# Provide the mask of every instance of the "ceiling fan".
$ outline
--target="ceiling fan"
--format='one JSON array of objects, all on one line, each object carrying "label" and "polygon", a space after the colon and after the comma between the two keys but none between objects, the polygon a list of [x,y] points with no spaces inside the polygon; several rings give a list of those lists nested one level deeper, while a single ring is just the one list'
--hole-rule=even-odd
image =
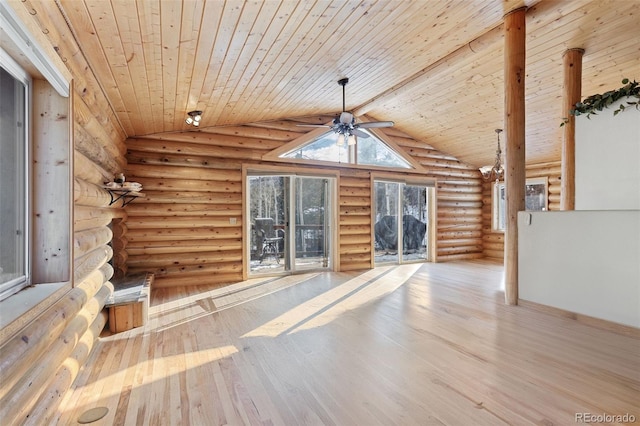
[{"label": "ceiling fan", "polygon": [[345,105],[345,86],[349,81],[348,77],[338,80],[338,84],[342,86],[343,96],[343,106],[341,114],[336,116],[330,124],[323,125],[309,124],[300,124],[297,126],[312,127],[330,127],[338,136],[338,145],[343,145],[346,141],[348,145],[353,145],[357,142],[355,137],[370,138],[369,134],[359,129],[390,127],[395,124],[391,121],[384,121],[372,122],[356,123],[354,115],[346,110]]}]

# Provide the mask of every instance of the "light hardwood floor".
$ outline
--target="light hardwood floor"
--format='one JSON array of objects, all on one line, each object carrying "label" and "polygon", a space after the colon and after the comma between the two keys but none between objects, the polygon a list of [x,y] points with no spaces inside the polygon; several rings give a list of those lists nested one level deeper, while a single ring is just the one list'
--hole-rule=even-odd
[{"label": "light hardwood floor", "polygon": [[149,323],[144,327],[102,338],[59,408],[58,424],[72,425],[85,410],[106,405],[110,414],[93,425],[422,425],[575,424],[576,413],[632,415],[640,422],[640,338],[618,334],[525,307],[506,306],[501,288],[502,265],[483,261],[381,267],[361,273],[316,273],[278,278],[260,278],[222,288],[202,287],[154,290]]}]

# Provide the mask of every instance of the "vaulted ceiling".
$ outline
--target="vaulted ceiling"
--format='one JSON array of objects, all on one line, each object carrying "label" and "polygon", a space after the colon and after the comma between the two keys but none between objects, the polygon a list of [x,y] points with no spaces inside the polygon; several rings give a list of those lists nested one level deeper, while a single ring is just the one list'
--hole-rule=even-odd
[{"label": "vaulted ceiling", "polygon": [[503,14],[527,5],[526,152],[528,164],[560,160],[562,108],[563,52],[569,48],[584,48],[582,97],[620,87],[623,77],[640,80],[640,0],[413,0],[281,0],[249,1],[231,0],[56,0],[125,132],[129,137],[191,129],[183,121],[188,110],[203,110],[202,127],[232,125],[285,118],[338,113],[342,108],[342,89],[336,81],[347,76],[346,108],[376,120],[393,120],[399,130],[475,166],[493,163],[496,128],[504,128],[503,59]]}]

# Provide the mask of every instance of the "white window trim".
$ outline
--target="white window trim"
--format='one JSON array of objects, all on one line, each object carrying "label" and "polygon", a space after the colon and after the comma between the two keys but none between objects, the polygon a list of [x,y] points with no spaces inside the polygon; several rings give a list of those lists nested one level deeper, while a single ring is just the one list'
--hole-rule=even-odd
[{"label": "white window trim", "polygon": [[[505,187],[505,182],[501,181],[493,184],[492,193],[492,232],[505,232],[505,229],[498,226],[499,216],[498,212],[500,208],[499,201],[499,192],[501,187]],[[526,179],[525,189],[527,185],[538,185],[543,184],[545,188],[545,201],[543,211],[548,210],[548,177],[540,177],[538,178],[532,178]],[[505,201],[504,211],[506,216],[506,198]]]}]

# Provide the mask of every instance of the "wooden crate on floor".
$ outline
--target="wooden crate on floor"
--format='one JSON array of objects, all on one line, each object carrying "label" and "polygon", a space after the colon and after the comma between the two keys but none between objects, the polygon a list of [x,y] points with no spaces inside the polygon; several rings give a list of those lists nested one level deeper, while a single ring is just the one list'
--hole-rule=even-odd
[{"label": "wooden crate on floor", "polygon": [[150,294],[150,290],[154,275],[150,273],[144,273],[130,276],[125,276],[123,279],[113,282],[114,288],[114,292],[105,305],[109,310],[109,330],[114,333],[126,331],[136,327],[144,326],[148,319],[148,314]]}]

